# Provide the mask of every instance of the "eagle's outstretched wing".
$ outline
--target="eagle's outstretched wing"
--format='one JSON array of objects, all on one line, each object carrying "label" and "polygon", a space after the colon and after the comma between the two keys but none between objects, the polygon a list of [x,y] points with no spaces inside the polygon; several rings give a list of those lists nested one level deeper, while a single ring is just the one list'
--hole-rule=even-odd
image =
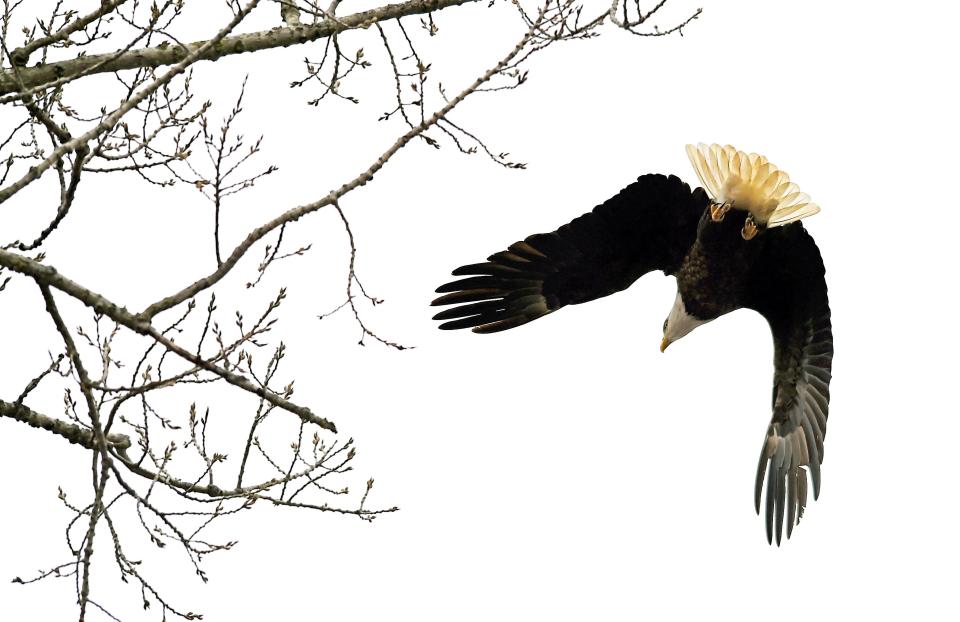
[{"label": "eagle's outstretched wing", "polygon": [[491,333],[519,326],[568,305],[590,301],[625,289],[645,273],[658,269],[670,274],[677,269],[695,238],[700,217],[710,200],[703,189],[692,190],[676,176],[643,175],[609,200],[553,232],[533,235],[488,258],[486,262],[463,266],[453,271],[453,275],[468,277],[442,285],[436,291],[443,294],[432,305],[458,305],[434,315],[434,319],[444,321],[440,329],[472,328],[477,333]]},{"label": "eagle's outstretched wing", "polygon": [[769,322],[774,340],[774,359],[773,414],[760,456],[755,487],[755,504],[758,514],[761,508],[761,490],[766,476],[765,518],[768,541],[781,541],[785,509],[787,514],[786,531],[788,539],[803,514],[807,495],[807,470],[812,481],[814,499],[818,498],[820,487],[820,470],[827,422],[833,348],[830,314],[822,259],[815,243],[799,222],[776,229],[768,229],[766,244],[748,288],[746,306],[760,312]]}]

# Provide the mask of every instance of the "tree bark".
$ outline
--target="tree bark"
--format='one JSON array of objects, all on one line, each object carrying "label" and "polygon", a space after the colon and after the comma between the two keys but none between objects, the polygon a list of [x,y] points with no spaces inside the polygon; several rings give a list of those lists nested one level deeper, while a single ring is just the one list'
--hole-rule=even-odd
[{"label": "tree bark", "polygon": [[[58,435],[70,442],[93,450],[96,446],[96,438],[93,430],[39,413],[22,404],[0,400],[0,416],[11,418],[37,428],[43,429]],[[118,450],[127,450],[131,445],[131,439],[124,434],[107,434],[105,438],[109,446]]]},{"label": "tree bark", "polygon": [[[270,30],[227,37],[201,55],[200,60],[216,60],[225,56],[300,44],[328,37],[346,30],[367,27],[375,23],[410,15],[427,13],[478,0],[410,0],[406,2],[388,5],[338,18],[325,20],[317,24],[304,24],[275,28]],[[113,53],[82,56],[67,60],[18,68],[17,72],[24,88],[32,88],[66,77],[86,72],[93,74],[175,64],[206,43],[199,41],[180,46],[162,44],[158,46],[131,50],[120,54]],[[0,70],[0,95],[17,92],[20,88],[11,69]]]}]

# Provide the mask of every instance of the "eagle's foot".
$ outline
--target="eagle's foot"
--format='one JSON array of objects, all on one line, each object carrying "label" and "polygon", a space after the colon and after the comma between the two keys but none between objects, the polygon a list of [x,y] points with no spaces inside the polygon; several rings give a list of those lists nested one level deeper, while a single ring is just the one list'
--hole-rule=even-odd
[{"label": "eagle's foot", "polygon": [[752,215],[746,218],[741,234],[744,240],[748,241],[754,238],[759,232],[759,228],[754,221]]},{"label": "eagle's foot", "polygon": [[733,204],[727,203],[723,203],[717,204],[715,203],[710,206],[711,213],[711,217],[714,222],[718,222],[722,221],[725,215],[731,208]]}]

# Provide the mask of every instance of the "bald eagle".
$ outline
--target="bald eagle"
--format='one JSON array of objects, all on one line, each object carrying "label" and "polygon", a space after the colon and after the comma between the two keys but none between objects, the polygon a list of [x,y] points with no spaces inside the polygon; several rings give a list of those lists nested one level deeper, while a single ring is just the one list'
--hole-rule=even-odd
[{"label": "bald eagle", "polygon": [[492,333],[518,327],[569,305],[587,302],[624,290],[645,273],[657,270],[676,277],[677,295],[663,326],[662,350],[701,325],[740,308],[754,309],[768,321],[774,341],[773,413],[763,444],[755,480],[754,505],[759,515],[765,479],[765,528],[768,542],[781,542],[785,515],[787,539],[804,514],[810,475],[815,500],[819,495],[833,351],[832,334],[824,267],[818,248],[799,220],[820,211],[818,206],[765,157],[724,145],[687,145],[687,153],[703,186],[693,189],[674,175],[644,174],[612,198],[551,233],[534,234],[488,257],[487,261],[458,267],[452,274],[462,278],[440,286],[433,305],[456,305],[433,316],[443,330],[471,328],[475,333]]}]

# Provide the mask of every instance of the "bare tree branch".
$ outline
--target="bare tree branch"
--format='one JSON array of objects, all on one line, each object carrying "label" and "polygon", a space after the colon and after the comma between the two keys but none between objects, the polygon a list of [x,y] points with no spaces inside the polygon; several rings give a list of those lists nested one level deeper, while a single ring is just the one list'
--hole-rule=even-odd
[{"label": "bare tree branch", "polygon": [[255,385],[245,378],[210,362],[178,345],[166,337],[141,316],[137,316],[111,302],[99,294],[86,289],[59,273],[53,268],[8,251],[0,250],[0,265],[13,271],[29,276],[45,287],[53,287],[79,300],[97,312],[103,314],[136,333],[151,337],[175,354],[205,370],[215,373],[231,384],[262,398],[281,408],[297,415],[303,420],[317,425],[332,432],[338,431],[334,423],[313,413],[310,409],[293,403],[279,395],[263,387]]},{"label": "bare tree branch", "polygon": [[[138,317],[148,321],[161,312],[180,304],[212,286],[224,277],[246,253],[251,246],[275,229],[334,203],[351,191],[363,186],[401,149],[413,139],[442,119],[467,97],[509,65],[535,35],[533,26],[510,53],[427,119],[413,127],[393,144],[362,173],[319,200],[290,210],[252,231],[234,250],[217,270],[176,293],[148,306]],[[534,26],[539,29],[539,21]],[[0,254],[0,264],[3,258]]]},{"label": "bare tree branch", "polygon": [[99,8],[84,16],[79,17],[55,33],[32,41],[25,45],[12,51],[10,55],[11,61],[18,66],[25,66],[31,54],[37,50],[65,40],[72,34],[84,28],[95,21],[112,12],[120,5],[128,0],[104,0]]},{"label": "bare tree branch", "polygon": [[190,43],[182,46],[168,45],[132,50],[115,57],[108,54],[82,56],[69,60],[22,68],[19,73],[19,83],[10,70],[0,71],[0,95],[53,82],[63,77],[87,71],[94,73],[112,72],[182,63],[189,58],[214,61],[225,56],[301,44],[328,37],[347,30],[367,27],[375,23],[412,15],[428,13],[478,0],[409,0],[403,3],[393,4],[312,25],[303,24],[219,39]]},{"label": "bare tree branch", "polygon": [[195,48],[162,76],[123,103],[92,129],[80,136],[64,143],[42,162],[30,168],[20,180],[0,190],[0,204],[40,177],[46,169],[70,151],[75,151],[112,128],[124,115],[175,77],[182,73],[208,50],[216,46],[256,7],[260,0],[251,0],[214,38]]},{"label": "bare tree branch", "polygon": [[[36,428],[43,429],[62,437],[71,443],[79,445],[87,449],[92,449],[96,447],[93,431],[76,424],[69,423],[37,412],[22,404],[7,402],[0,399],[0,417],[8,417]],[[132,442],[128,436],[121,434],[107,434],[106,439],[109,447],[121,451],[130,448]]]},{"label": "bare tree branch", "polygon": [[295,0],[280,0],[281,10],[281,18],[284,23],[289,26],[296,26],[300,24],[300,11]]}]

